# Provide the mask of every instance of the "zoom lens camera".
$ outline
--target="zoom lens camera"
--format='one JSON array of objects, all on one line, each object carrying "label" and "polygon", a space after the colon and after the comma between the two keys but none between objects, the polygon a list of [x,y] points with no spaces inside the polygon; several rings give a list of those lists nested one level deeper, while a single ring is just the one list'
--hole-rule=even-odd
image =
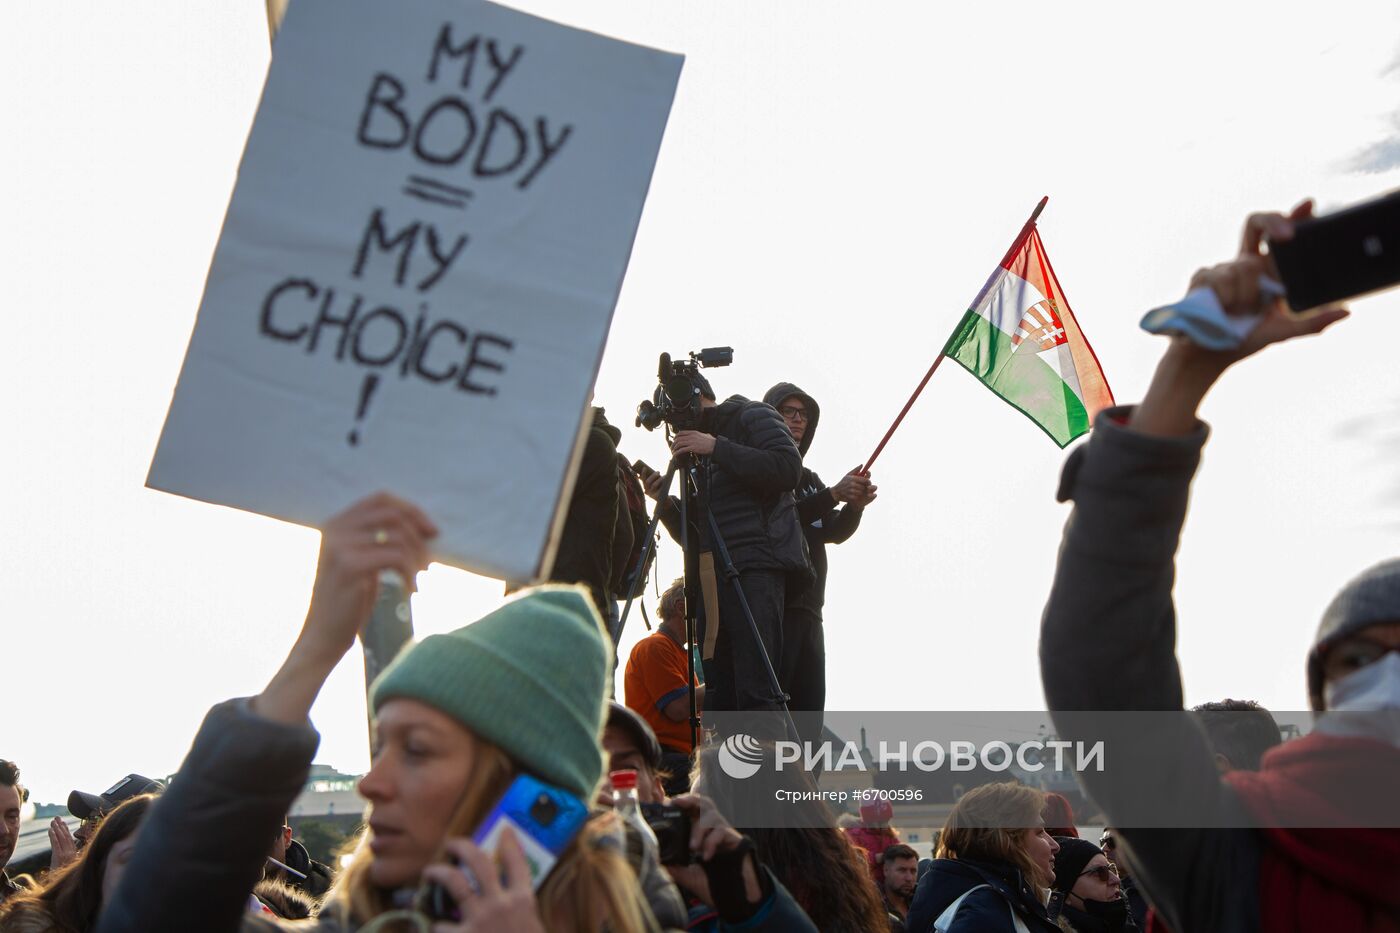
[{"label": "zoom lens camera", "polygon": [[666,352],[660,355],[658,367],[658,384],[651,399],[642,401],[637,408],[636,425],[651,432],[664,423],[674,431],[695,429],[699,423],[704,388],[708,388],[708,383],[700,373],[699,369],[727,366],[733,362],[733,349],[729,347],[712,347],[689,353],[687,359],[673,360]]}]

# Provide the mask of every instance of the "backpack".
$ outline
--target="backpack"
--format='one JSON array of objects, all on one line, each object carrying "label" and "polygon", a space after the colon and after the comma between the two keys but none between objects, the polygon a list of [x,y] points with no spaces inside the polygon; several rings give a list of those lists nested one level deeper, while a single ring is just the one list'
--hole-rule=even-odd
[{"label": "backpack", "polygon": [[[635,595],[640,596],[643,589],[642,583],[648,577],[656,555],[655,547],[651,548],[646,564],[638,575],[633,574],[647,542],[647,532],[650,526],[650,517],[647,512],[647,502],[639,475],[621,452],[616,455],[619,492],[619,504],[615,540],[626,541],[630,530],[631,543],[623,560],[615,563],[612,584],[612,598],[624,602],[635,585]],[[622,554],[619,546],[617,553]]]}]

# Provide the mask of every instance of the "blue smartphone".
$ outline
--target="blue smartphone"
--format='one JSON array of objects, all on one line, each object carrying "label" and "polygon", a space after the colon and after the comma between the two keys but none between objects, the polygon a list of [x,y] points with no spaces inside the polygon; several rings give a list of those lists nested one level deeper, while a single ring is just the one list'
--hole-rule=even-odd
[{"label": "blue smartphone", "polygon": [[583,802],[568,792],[523,774],[514,780],[498,803],[487,815],[472,840],[484,851],[495,856],[502,831],[508,826],[514,830],[530,866],[533,888],[538,888],[566,848],[587,820],[588,810]]},{"label": "blue smartphone", "polygon": [[[506,827],[512,828],[523,850],[531,872],[532,888],[537,890],[588,818],[587,805],[568,792],[523,773],[513,781],[497,804],[486,816],[472,841],[486,853],[496,856],[501,834]],[[418,905],[432,919],[462,920],[453,898],[435,882],[427,887]],[[464,864],[459,867],[475,887],[479,887],[473,875]]]}]

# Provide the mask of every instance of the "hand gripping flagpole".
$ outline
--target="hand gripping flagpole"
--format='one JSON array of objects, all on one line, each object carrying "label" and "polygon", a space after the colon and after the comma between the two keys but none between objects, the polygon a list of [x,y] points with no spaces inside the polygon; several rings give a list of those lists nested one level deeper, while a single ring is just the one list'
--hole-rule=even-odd
[{"label": "hand gripping flagpole", "polygon": [[[870,469],[945,357],[941,351],[860,471],[860,475],[867,475]],[[1040,201],[998,266],[979,293],[972,306],[977,308],[1001,267],[1011,260],[1024,245],[1026,240],[1035,228],[1036,221],[1048,202],[1048,196],[1044,196]]]}]

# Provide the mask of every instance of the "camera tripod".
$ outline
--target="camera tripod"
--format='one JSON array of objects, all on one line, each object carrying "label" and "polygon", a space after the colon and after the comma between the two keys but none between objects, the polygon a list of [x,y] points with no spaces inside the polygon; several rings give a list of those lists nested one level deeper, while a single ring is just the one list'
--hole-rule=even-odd
[{"label": "camera tripod", "polygon": [[[680,542],[683,554],[687,656],[687,683],[689,698],[689,720],[692,751],[698,747],[701,722],[697,708],[695,678],[695,646],[697,642],[697,612],[701,603],[702,573],[699,535],[692,535],[691,516],[702,516],[723,574],[733,587],[747,624],[747,628],[767,676],[771,700],[782,710],[785,729],[793,740],[801,740],[787,706],[789,698],[782,688],[743,590],[738,569],[733,564],[708,500],[708,462],[698,455],[684,455],[685,467],[682,475],[679,505]],[[664,476],[639,560],[632,573],[632,584],[614,636],[614,648],[618,646],[633,601],[644,582],[642,576],[656,543],[656,531],[664,507],[669,503],[671,485],[678,471],[681,457],[675,457]],[[720,625],[716,606],[707,616],[707,625]],[[705,568],[713,577],[713,567]]]}]

